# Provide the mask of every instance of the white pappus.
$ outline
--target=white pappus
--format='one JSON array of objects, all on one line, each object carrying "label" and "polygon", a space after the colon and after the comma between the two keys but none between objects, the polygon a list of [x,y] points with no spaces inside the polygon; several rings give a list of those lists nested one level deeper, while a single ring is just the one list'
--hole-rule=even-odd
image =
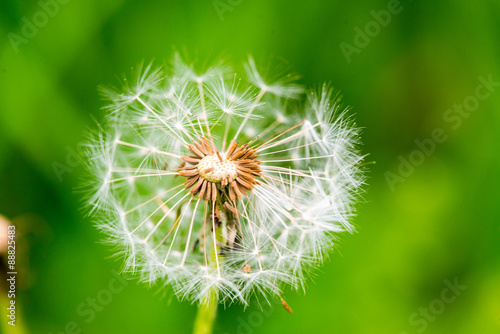
[{"label": "white pappus", "polygon": [[355,231],[350,221],[364,182],[362,167],[363,156],[359,152],[359,132],[347,110],[340,105],[340,97],[326,83],[318,90],[303,92],[301,87],[288,80],[266,81],[251,58],[245,68],[247,80],[241,78],[226,65],[218,64],[199,74],[177,55],[168,71],[151,65],[138,68],[138,75],[125,83],[122,89],[104,89],[110,104],[105,108],[106,120],[91,136],[86,148],[90,173],[88,202],[97,224],[125,260],[125,271],[136,273],[145,282],[169,285],[179,298],[199,303],[214,296],[221,302],[239,301],[246,304],[252,295],[279,296],[284,287],[303,288],[308,273],[322,263],[335,241],[338,233]]}]

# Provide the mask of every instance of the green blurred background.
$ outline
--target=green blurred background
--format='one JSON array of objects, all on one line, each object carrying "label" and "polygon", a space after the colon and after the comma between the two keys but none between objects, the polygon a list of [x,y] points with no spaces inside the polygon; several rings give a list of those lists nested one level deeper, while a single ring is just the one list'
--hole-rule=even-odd
[{"label": "green blurred background", "polygon": [[[143,60],[169,61],[176,50],[200,60],[223,56],[238,65],[251,53],[258,59],[284,59],[306,87],[328,81],[343,91],[345,103],[353,107],[359,126],[363,127],[363,152],[368,153],[369,185],[355,220],[359,232],[342,237],[337,251],[308,285],[306,293],[286,292],[285,297],[295,312],[290,316],[279,304],[263,314],[255,303],[245,311],[242,306],[221,307],[215,333],[411,333],[500,333],[500,135],[500,90],[498,85],[481,93],[491,93],[465,117],[446,122],[446,114],[456,104],[473,101],[480,77],[500,82],[500,3],[496,0],[472,1],[461,0],[419,1],[402,0],[390,23],[377,31],[372,12],[387,9],[388,1],[211,0],[203,1],[61,0],[53,16],[39,14],[45,10],[38,1],[2,0],[0,4],[0,201],[0,212],[17,224],[19,280],[18,321],[24,323],[26,333],[71,333],[71,320],[82,333],[190,333],[196,307],[132,280],[90,319],[78,309],[91,298],[108,297],[106,290],[122,263],[110,258],[111,250],[98,242],[103,238],[81,212],[80,196],[74,192],[84,169],[73,155],[83,138],[82,132],[101,116],[98,84],[118,84],[118,77]],[[423,163],[390,187],[386,175],[397,175],[402,156],[406,160],[418,147],[414,140],[430,139],[435,128],[442,128],[447,137]],[[341,48],[343,42],[355,47],[357,29],[371,29],[369,38],[348,60]],[[446,281],[467,286],[451,303],[443,302]],[[41,26],[31,35],[23,26],[35,19]],[[64,168],[59,177],[53,167]]]}]

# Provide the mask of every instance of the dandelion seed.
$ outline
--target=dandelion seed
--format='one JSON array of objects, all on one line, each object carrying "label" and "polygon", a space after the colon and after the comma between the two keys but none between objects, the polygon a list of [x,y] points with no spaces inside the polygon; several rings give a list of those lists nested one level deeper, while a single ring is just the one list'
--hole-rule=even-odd
[{"label": "dandelion seed", "polygon": [[260,74],[254,61],[250,59],[246,67],[248,83],[235,75],[228,79],[226,66],[215,66],[206,73],[196,73],[177,56],[171,71],[153,70],[152,66],[141,67],[136,81],[128,80],[123,92],[105,90],[111,102],[107,109],[107,120],[88,145],[89,166],[93,176],[89,201],[92,212],[102,213],[97,225],[120,250],[119,254],[125,257],[126,270],[137,274],[148,283],[159,282],[171,286],[179,298],[199,302],[215,297],[222,302],[240,301],[246,304],[252,294],[276,295],[290,313],[291,309],[281,297],[281,291],[287,284],[296,289],[304,288],[304,276],[322,262],[333,244],[337,233],[354,231],[350,221],[354,213],[353,207],[365,179],[360,168],[363,159],[358,150],[359,131],[339,103],[339,97],[327,85],[307,95],[303,111],[299,113],[287,107],[287,100],[301,96],[301,87],[286,80],[268,81]]}]

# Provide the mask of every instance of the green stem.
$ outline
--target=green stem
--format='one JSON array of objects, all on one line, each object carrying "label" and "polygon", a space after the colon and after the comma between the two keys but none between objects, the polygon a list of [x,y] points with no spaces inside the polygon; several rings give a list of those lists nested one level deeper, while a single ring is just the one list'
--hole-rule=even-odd
[{"label": "green stem", "polygon": [[[207,296],[198,307],[197,315],[195,320],[193,334],[209,334],[213,333],[213,328],[215,321],[217,313],[218,302],[218,292],[216,288],[212,288]],[[211,253],[209,264],[214,267],[219,265],[215,261],[217,261],[217,254],[220,254],[220,248],[215,246]],[[222,221],[221,226],[214,231],[217,242],[220,243],[222,242]]]},{"label": "green stem", "polygon": [[193,334],[209,334],[213,333],[213,325],[214,325],[217,313],[217,308],[218,304],[217,295],[216,291],[213,291],[210,297],[206,299],[203,303],[199,305],[196,318],[195,320]]}]

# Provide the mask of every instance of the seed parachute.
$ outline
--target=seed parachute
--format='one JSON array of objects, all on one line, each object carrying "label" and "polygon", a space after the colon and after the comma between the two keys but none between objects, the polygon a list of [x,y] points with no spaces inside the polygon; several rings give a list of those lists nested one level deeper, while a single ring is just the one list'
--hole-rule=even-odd
[{"label": "seed parachute", "polygon": [[347,110],[340,105],[340,97],[327,85],[305,93],[287,77],[267,82],[251,58],[246,66],[246,80],[234,74],[226,64],[218,64],[199,74],[177,56],[170,67],[154,69],[152,65],[138,68],[138,74],[121,89],[105,88],[104,92],[110,103],[105,109],[106,117],[99,130],[93,131],[86,149],[90,173],[88,202],[97,224],[125,260],[125,271],[137,274],[143,281],[168,285],[180,299],[201,302],[214,295],[222,302],[238,301],[247,304],[251,295],[279,296],[285,287],[303,288],[308,273],[323,262],[339,233],[354,231],[351,219],[364,182],[362,167],[363,156],[359,153],[359,132]]}]

